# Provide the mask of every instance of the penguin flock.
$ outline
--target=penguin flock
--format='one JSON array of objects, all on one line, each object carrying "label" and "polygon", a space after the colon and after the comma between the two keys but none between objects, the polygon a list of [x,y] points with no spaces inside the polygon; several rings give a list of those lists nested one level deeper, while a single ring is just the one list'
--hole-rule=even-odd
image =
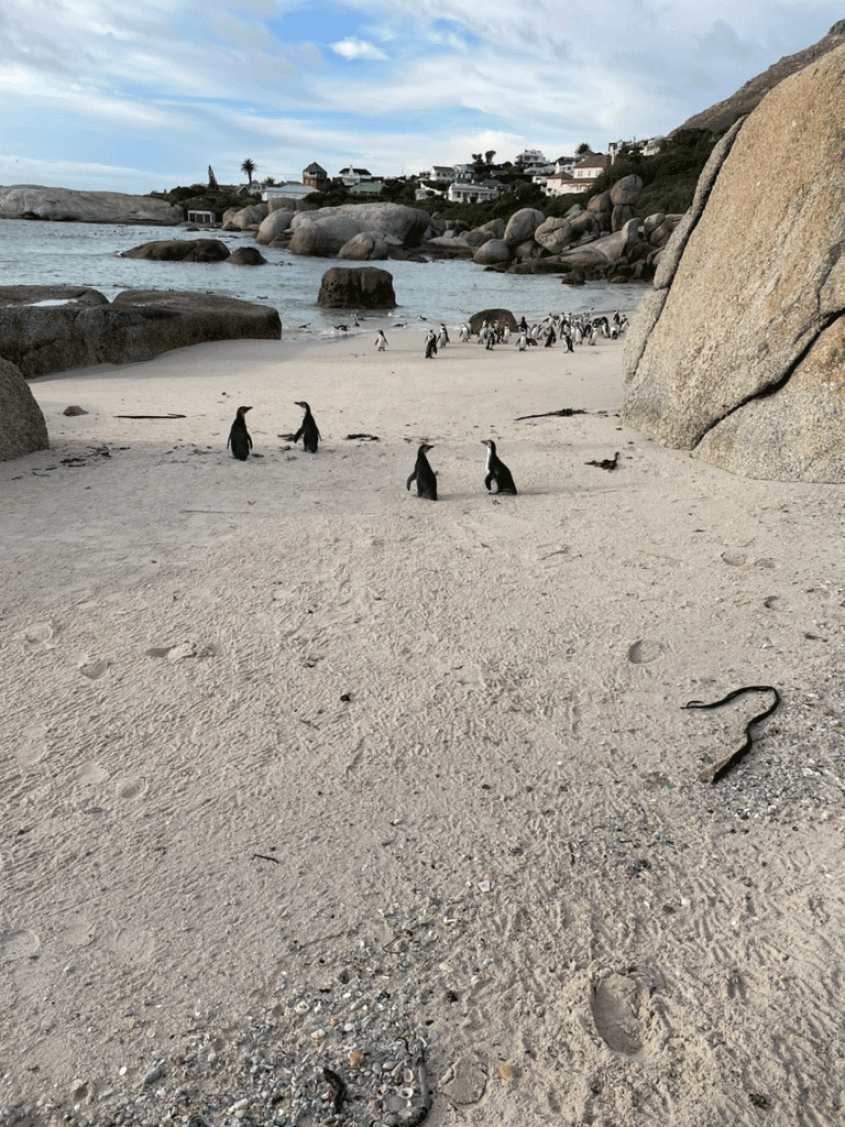
[{"label": "penguin flock", "polygon": [[[615,339],[628,327],[627,317],[615,311],[611,318],[605,315],[593,316],[592,308],[588,313],[550,315],[530,327],[523,316],[518,326],[517,349],[524,352],[529,346],[551,347],[559,340],[565,342],[568,351],[574,351],[574,344],[594,344],[597,336]],[[498,455],[496,442],[490,438],[481,442],[487,449],[484,486],[489,494],[517,496],[518,492],[512,473]],[[406,482],[407,492],[415,482],[417,496],[436,502],[438,496],[437,477],[428,460],[427,454],[435,447],[424,440],[419,444],[414,467]],[[246,461],[252,451],[253,441],[247,427],[245,416],[252,406],[239,406],[230,430],[227,445],[235,459]],[[322,437],[308,401],[294,401],[303,411],[302,423],[296,433],[283,436],[297,443],[302,440],[303,450],[316,454]],[[491,325],[485,321],[478,333],[478,343],[489,349],[510,339],[510,329],[495,322]],[[429,328],[425,340],[425,358],[433,358],[450,340],[445,323],[441,323],[439,333]],[[377,351],[386,351],[387,340],[383,331],[379,330],[374,343]],[[464,322],[460,328],[459,338],[464,343],[470,341],[471,329]]]}]

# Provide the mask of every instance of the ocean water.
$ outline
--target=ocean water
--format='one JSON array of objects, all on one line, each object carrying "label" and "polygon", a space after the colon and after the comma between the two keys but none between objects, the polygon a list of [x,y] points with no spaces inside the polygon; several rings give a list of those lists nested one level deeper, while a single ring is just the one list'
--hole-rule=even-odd
[{"label": "ocean water", "polygon": [[391,272],[398,308],[389,312],[367,312],[356,318],[349,312],[320,310],[316,303],[322,276],[337,261],[291,255],[287,250],[259,247],[268,265],[253,267],[220,263],[206,264],[154,262],[120,257],[122,252],[152,240],[219,238],[231,249],[256,245],[252,234],[214,231],[209,235],[180,228],[14,220],[0,219],[0,285],[84,285],[100,291],[110,300],[123,290],[171,290],[217,294],[273,306],[280,312],[284,336],[337,336],[353,332],[364,333],[443,322],[453,328],[483,308],[509,308],[515,316],[536,319],[550,313],[633,311],[646,288],[640,285],[614,285],[598,281],[578,287],[565,286],[555,275],[523,276],[489,272],[467,260],[419,262],[390,261],[371,264]]}]

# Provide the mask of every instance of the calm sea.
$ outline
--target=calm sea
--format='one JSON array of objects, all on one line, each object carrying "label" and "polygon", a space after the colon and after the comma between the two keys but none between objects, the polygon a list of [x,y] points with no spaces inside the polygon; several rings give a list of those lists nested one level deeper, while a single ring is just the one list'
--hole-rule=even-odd
[{"label": "calm sea", "polygon": [[[380,328],[416,327],[427,321],[457,326],[477,311],[494,307],[510,309],[517,318],[537,319],[549,313],[618,310],[630,313],[638,303],[645,287],[597,282],[578,287],[565,287],[555,275],[519,276],[484,271],[469,261],[434,261],[427,263],[396,261],[372,263],[391,272],[398,306],[389,313],[367,313],[356,325],[350,313],[320,310],[316,304],[322,276],[336,261],[291,255],[285,250],[259,247],[269,264],[257,267],[237,266],[226,263],[202,264],[154,262],[120,257],[120,253],[145,242],[160,239],[194,239],[207,236],[180,228],[9,220],[0,220],[0,285],[62,285],[87,286],[100,291],[110,300],[124,290],[176,290],[224,295],[277,308],[282,319],[284,336],[335,336],[347,332],[370,332]],[[233,251],[242,245],[256,246],[251,234],[212,232],[211,237],[220,239]]]}]

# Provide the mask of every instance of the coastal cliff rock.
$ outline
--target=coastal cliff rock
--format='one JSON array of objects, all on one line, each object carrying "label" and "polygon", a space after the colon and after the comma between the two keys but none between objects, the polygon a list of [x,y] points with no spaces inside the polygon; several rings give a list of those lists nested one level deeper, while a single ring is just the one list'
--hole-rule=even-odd
[{"label": "coastal cliff rock", "polygon": [[373,267],[355,268],[333,267],[323,275],[317,303],[321,308],[358,309],[376,309],[395,308],[396,304],[392,275],[387,271]]},{"label": "coastal cliff rock", "polygon": [[183,221],[182,210],[154,197],[107,192],[84,191],[28,185],[18,185],[0,188],[0,218],[106,223],[149,224],[175,226]]},{"label": "coastal cliff rock", "polygon": [[843,45],[779,84],[728,136],[703,171],[693,207],[663,250],[653,289],[637,312],[625,350],[626,377],[622,412],[628,425],[669,446],[692,451],[696,456],[730,471],[761,479],[845,482],[845,218],[841,205],[841,123],[845,110],[845,49]]},{"label": "coastal cliff rock", "polygon": [[685,130],[704,129],[720,134],[754,110],[766,94],[786,78],[812,64],[826,54],[845,44],[845,20],[840,20],[833,24],[826,35],[815,44],[792,55],[783,57],[764,72],[747,82],[732,96],[689,118],[669,134],[670,138]]},{"label": "coastal cliff rock", "polygon": [[208,341],[238,339],[280,339],[282,330],[279,312],[269,307],[206,294],[127,290],[110,303],[68,299],[66,288],[56,286],[54,298],[48,297],[49,287],[10,287],[0,291],[0,357],[16,365],[26,378],[101,363],[123,363],[150,359],[166,351]]},{"label": "coastal cliff rock", "polygon": [[12,363],[0,357],[0,461],[8,460],[49,447],[48,433],[43,413],[19,369]]}]

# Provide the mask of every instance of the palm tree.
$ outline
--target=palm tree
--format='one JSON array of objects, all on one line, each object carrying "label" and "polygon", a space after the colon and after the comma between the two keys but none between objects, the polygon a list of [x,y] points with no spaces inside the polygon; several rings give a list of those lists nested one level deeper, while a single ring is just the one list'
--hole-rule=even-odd
[{"label": "palm tree", "polygon": [[243,161],[241,167],[241,171],[246,175],[248,186],[251,182],[256,168],[255,162],[252,159],[248,158]]}]

